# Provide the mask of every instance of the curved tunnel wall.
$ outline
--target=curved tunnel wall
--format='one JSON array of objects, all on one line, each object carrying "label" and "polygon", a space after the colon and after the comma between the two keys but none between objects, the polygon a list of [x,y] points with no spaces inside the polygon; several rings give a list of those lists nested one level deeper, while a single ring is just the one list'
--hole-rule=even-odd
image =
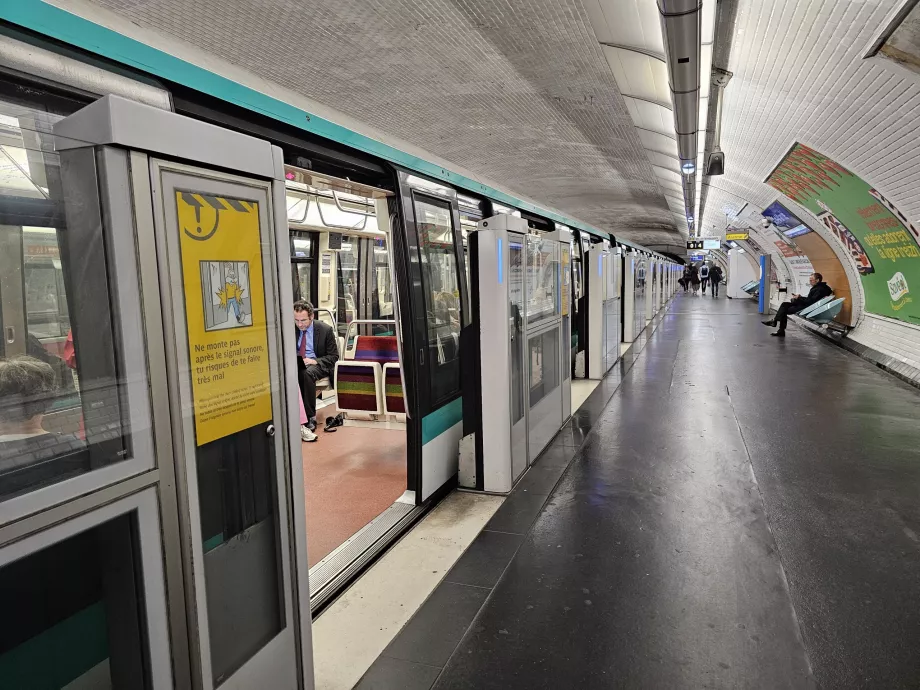
[{"label": "curved tunnel wall", "polygon": [[841,311],[836,320],[844,325],[855,325],[853,321],[853,296],[848,276],[837,256],[825,240],[816,231],[794,238],[797,245],[809,259],[815,270],[823,275],[824,279],[834,290],[836,297],[845,299]]}]

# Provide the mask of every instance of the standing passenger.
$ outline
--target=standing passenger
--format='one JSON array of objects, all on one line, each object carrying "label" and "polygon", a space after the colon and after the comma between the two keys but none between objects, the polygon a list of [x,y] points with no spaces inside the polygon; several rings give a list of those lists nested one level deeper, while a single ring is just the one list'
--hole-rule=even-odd
[{"label": "standing passenger", "polygon": [[700,269],[700,277],[702,289],[703,294],[705,295],[710,274],[710,269],[708,265],[704,262]]},{"label": "standing passenger", "polygon": [[699,293],[700,283],[699,271],[697,266],[691,264],[690,269],[690,281],[694,295]]}]

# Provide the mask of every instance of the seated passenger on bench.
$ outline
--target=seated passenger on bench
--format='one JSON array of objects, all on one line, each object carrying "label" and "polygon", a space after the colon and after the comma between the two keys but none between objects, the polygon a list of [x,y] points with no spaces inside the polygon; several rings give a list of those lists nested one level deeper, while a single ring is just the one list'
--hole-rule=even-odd
[{"label": "seated passenger on bench", "polygon": [[305,426],[312,434],[316,428],[316,382],[333,374],[335,364],[339,357],[335,334],[330,326],[314,319],[314,307],[307,301],[297,301],[293,305],[298,358],[298,379],[305,410],[308,420]]},{"label": "seated passenger on bench", "polygon": [[812,286],[807,296],[794,295],[792,300],[782,303],[773,319],[761,322],[769,326],[778,326],[778,330],[770,335],[781,337],[785,336],[788,314],[794,314],[814,304],[824,298],[833,294],[832,289],[823,280],[822,274],[816,272],[810,277],[809,281]]}]

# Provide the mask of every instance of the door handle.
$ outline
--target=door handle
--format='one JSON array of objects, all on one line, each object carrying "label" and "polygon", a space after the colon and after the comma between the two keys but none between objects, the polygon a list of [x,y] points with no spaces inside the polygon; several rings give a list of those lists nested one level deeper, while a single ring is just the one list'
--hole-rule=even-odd
[{"label": "door handle", "polygon": [[269,424],[266,428],[265,431],[267,436],[272,437],[275,435],[275,428],[273,424]]},{"label": "door handle", "polygon": [[14,327],[10,326],[5,328],[6,334],[6,342],[9,344],[13,344],[15,341],[15,331]]}]

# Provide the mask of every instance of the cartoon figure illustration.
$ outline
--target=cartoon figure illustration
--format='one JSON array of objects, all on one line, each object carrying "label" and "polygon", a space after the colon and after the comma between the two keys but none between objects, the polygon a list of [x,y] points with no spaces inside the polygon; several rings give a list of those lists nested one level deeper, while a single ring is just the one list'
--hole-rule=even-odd
[{"label": "cartoon figure illustration", "polygon": [[237,323],[242,323],[241,307],[242,290],[238,283],[234,263],[226,263],[226,271],[225,284],[221,290],[216,293],[220,300],[220,305],[229,311],[232,307]]},{"label": "cartoon figure illustration", "polygon": [[249,286],[249,263],[244,261],[201,261],[202,297],[205,319],[205,326],[207,331],[252,326],[252,307]]}]

